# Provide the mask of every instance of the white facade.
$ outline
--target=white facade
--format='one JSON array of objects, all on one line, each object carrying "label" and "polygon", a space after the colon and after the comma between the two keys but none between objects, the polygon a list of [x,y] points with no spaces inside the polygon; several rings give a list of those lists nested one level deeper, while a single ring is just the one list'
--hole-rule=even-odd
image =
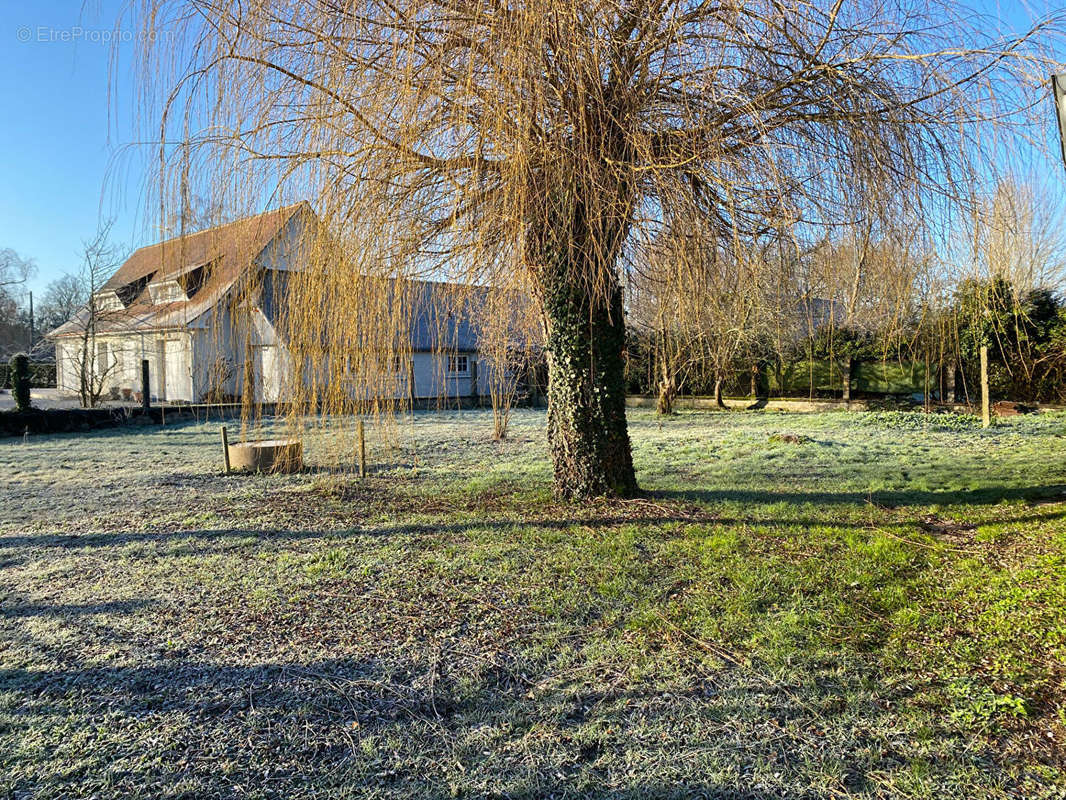
[{"label": "white facade", "polygon": [[[148,359],[152,402],[196,403],[205,401],[209,394],[238,397],[242,394],[245,365],[244,348],[235,346],[227,327],[217,329],[97,336],[95,358],[90,361],[103,380],[103,397],[131,398],[141,391],[141,360]],[[424,352],[410,353],[411,366],[401,365],[397,380],[396,399],[440,400],[488,395],[491,371],[476,353],[447,354]],[[288,349],[273,336],[252,336],[251,343],[252,371],[256,402],[282,402],[288,399],[288,382],[292,364]],[[79,393],[81,366],[81,339],[62,339],[56,345],[57,385],[61,393],[73,396]],[[414,393],[408,389],[408,375],[414,374]]]},{"label": "white facade", "polygon": [[[301,269],[301,245],[309,227],[317,224],[309,207],[299,206],[283,211],[289,215],[258,242],[252,256],[219,255],[227,240],[219,233],[220,245],[207,246],[202,239],[213,231],[192,234],[187,247],[170,246],[169,255],[197,250],[198,254],[165,259],[164,243],[137,251],[97,295],[97,306],[112,324],[91,341],[94,370],[103,383],[102,397],[132,398],[141,392],[141,362],[148,360],[151,399],[156,402],[214,402],[242,397],[249,372],[256,402],[268,403],[288,401],[293,364],[291,354],[270,320],[279,318],[278,298],[284,296],[285,274]],[[428,350],[435,335],[427,335],[423,326],[421,335],[411,330],[410,352],[397,367],[396,398],[420,400],[466,398],[488,394],[490,374],[474,349],[445,353]],[[83,339],[76,318],[55,332],[58,390],[71,396],[80,393]],[[245,279],[256,272],[271,289],[263,291],[262,307],[233,306]],[[211,279],[221,262],[228,282],[201,290]],[[436,284],[419,284],[419,297],[432,297]],[[468,348],[476,348],[476,337],[467,329],[462,340]],[[230,225],[247,226],[246,239],[259,218],[251,218]],[[352,392],[368,391],[354,386]]]},{"label": "white facade", "polygon": [[130,396],[141,391],[141,362],[146,359],[149,363],[150,389],[153,400],[171,400],[191,402],[197,393],[193,373],[192,334],[186,330],[97,335],[90,345],[96,352],[87,360],[82,352],[84,345],[82,338],[72,337],[56,340],[57,387],[62,394],[75,395],[79,394],[83,362],[92,371],[95,381],[102,381],[103,396],[124,397],[126,388]]}]

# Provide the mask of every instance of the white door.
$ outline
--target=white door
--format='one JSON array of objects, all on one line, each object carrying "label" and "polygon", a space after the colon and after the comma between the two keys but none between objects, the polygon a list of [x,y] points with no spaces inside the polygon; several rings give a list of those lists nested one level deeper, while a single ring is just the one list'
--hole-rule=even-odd
[{"label": "white door", "polygon": [[255,399],[259,402],[270,403],[278,401],[280,390],[280,379],[277,349],[276,345],[255,345],[254,373],[255,385]]},{"label": "white door", "polygon": [[151,365],[150,369],[154,371],[154,376],[150,376],[150,381],[153,385],[153,392],[157,400],[162,401],[166,399],[166,341],[162,338],[156,339],[156,354],[155,363]]},{"label": "white door", "polygon": [[192,401],[192,384],[190,363],[189,338],[179,335],[167,337],[164,356],[165,370],[163,378],[168,400],[173,401],[183,400]]}]

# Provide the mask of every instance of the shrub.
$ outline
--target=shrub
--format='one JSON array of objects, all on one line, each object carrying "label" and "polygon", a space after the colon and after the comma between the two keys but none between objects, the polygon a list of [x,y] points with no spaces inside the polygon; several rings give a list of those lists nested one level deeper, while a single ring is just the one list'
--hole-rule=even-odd
[{"label": "shrub", "polygon": [[12,390],[17,411],[28,411],[31,404],[30,394],[29,357],[24,353],[20,353],[13,356],[10,363]]}]

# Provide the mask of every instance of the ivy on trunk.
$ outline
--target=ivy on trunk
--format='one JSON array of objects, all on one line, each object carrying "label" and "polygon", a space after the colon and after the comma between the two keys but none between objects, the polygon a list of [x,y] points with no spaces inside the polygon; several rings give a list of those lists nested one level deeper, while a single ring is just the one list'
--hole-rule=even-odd
[{"label": "ivy on trunk", "polygon": [[592,212],[588,201],[572,183],[546,194],[545,216],[532,224],[527,246],[536,269],[536,286],[544,310],[548,372],[548,440],[553,465],[555,494],[565,499],[587,499],[603,496],[629,496],[637,491],[626,418],[624,370],[625,326],[621,287],[614,262],[628,226],[625,202]]}]

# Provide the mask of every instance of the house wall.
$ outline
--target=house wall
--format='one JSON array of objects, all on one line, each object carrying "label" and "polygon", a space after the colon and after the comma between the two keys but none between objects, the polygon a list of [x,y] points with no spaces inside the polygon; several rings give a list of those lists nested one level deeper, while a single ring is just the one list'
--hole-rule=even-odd
[{"label": "house wall", "polygon": [[[140,391],[140,364],[142,358],[148,358],[153,401],[202,402],[213,388],[220,387],[223,395],[235,398],[242,395],[247,344],[251,344],[256,401],[269,403],[290,400],[292,357],[264,316],[256,310],[250,331],[233,325],[229,313],[220,311],[211,323],[185,332],[131,334],[97,337],[97,343],[106,343],[110,366],[105,381],[105,397],[110,387]],[[488,394],[492,373],[491,362],[475,353],[465,353],[468,368],[465,374],[448,372],[448,354],[417,352],[410,355],[413,365],[416,399],[448,399]],[[79,387],[80,340],[66,339],[57,342],[57,386],[62,394],[77,395]],[[397,382],[396,399],[408,399],[408,371],[405,365]],[[165,363],[165,376],[160,368]]]},{"label": "house wall", "polygon": [[[110,389],[128,389],[138,393],[141,388],[141,360],[149,360],[150,389],[153,400],[182,401],[194,401],[192,371],[192,338],[189,332],[175,331],[100,335],[89,345],[97,349],[93,364],[96,374],[103,375],[103,396],[107,396]],[[80,387],[83,342],[77,336],[56,341],[57,387],[61,394],[78,395]],[[100,361],[101,348],[106,360]]]},{"label": "house wall", "polygon": [[240,395],[243,364],[243,355],[235,344],[237,336],[233,330],[231,316],[224,304],[211,313],[191,332],[192,361],[192,390],[197,402],[201,402],[209,395],[235,397]]},{"label": "house wall", "polygon": [[451,398],[488,394],[492,368],[489,362],[477,353],[460,353],[467,357],[467,373],[454,373],[448,371],[449,361],[448,355],[441,353],[417,352],[411,354],[414,366],[416,399]]},{"label": "house wall", "polygon": [[221,308],[202,326],[192,333],[193,393],[199,402],[215,391],[235,399],[243,395],[247,358],[251,358],[252,375],[256,402],[275,403],[290,399],[289,382],[293,363],[289,352],[279,340],[274,329],[259,310],[252,310],[251,324],[235,321],[233,313]]}]

